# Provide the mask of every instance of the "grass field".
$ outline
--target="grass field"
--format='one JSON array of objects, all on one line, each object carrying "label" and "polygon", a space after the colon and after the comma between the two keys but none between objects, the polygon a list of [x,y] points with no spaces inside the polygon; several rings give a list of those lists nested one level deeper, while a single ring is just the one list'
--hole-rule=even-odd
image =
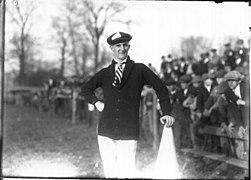
[{"label": "grass field", "polygon": [[[62,177],[103,177],[102,165],[99,153],[96,132],[97,121],[90,127],[83,121],[72,124],[70,119],[59,117],[49,118],[47,113],[37,111],[32,108],[28,107],[9,105],[5,105],[4,134],[3,161],[3,176],[29,176],[53,177],[57,176]],[[138,156],[137,167],[142,170],[149,168],[149,165],[153,160],[156,154],[151,148],[151,146],[146,144],[140,144],[140,155]]]},{"label": "grass field", "polygon": [[[38,175],[42,176],[46,176],[50,175],[55,176],[97,176],[101,175],[99,171],[94,171],[95,164],[100,162],[100,159],[98,151],[98,147],[95,130],[95,126],[89,127],[82,122],[78,122],[73,125],[70,120],[58,117],[58,118],[49,119],[47,113],[42,113],[28,107],[12,106],[6,106],[5,120],[4,129],[5,129],[4,136],[3,170],[3,175],[16,176],[33,176],[38,174],[34,171],[40,171]],[[48,167],[48,173],[43,171],[41,168],[43,166]],[[51,172],[53,167],[55,172]],[[56,172],[57,167],[60,172]],[[59,166],[60,163],[62,167]]]},{"label": "grass field", "polygon": [[[96,120],[90,128],[85,121],[77,122],[73,125],[70,119],[60,117],[48,118],[48,114],[43,112],[39,112],[30,107],[10,105],[5,105],[4,134],[3,159],[3,167],[2,171],[4,176],[9,176],[13,177],[17,176],[32,177],[63,177],[75,177],[84,178],[88,177],[95,178],[103,177],[103,170],[98,147],[96,132],[97,121]],[[203,164],[200,159],[191,158],[186,169],[183,169],[184,178],[195,179],[207,179],[216,178],[224,179],[235,178],[239,179],[241,176],[240,171],[231,169],[222,174],[215,174],[215,169],[219,164],[209,161],[207,165]],[[157,153],[152,148],[150,142],[139,141],[137,152],[136,165],[138,170],[143,174],[147,174],[152,170]],[[177,154],[180,167],[182,167],[186,158],[181,154]]]}]

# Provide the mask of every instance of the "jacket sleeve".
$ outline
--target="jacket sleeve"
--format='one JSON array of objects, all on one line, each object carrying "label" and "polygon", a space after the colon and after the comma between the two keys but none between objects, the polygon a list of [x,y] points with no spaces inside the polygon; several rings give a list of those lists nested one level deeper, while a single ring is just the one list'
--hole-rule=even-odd
[{"label": "jacket sleeve", "polygon": [[167,88],[158,76],[147,67],[146,65],[142,64],[143,82],[143,84],[152,86],[155,91],[156,91],[157,97],[158,97],[162,112],[163,112],[163,115],[169,115],[171,114],[171,110],[170,95],[169,91]]},{"label": "jacket sleeve", "polygon": [[92,78],[82,85],[81,90],[81,95],[83,95],[86,100],[90,103],[94,105],[98,100],[99,102],[99,100],[95,94],[94,92],[96,88],[100,87],[102,86],[102,82],[103,72],[105,70],[102,70],[100,71],[92,77]]},{"label": "jacket sleeve", "polygon": [[210,95],[205,103],[205,109],[209,110],[214,104],[215,102],[214,101],[214,97],[211,95]]},{"label": "jacket sleeve", "polygon": [[237,95],[236,96],[232,89],[228,88],[229,89],[226,89],[224,93],[227,100],[231,102],[236,104],[236,103],[239,98]]},{"label": "jacket sleeve", "polygon": [[203,93],[201,92],[200,91],[197,97],[197,105],[198,109],[202,114],[204,110],[203,96]]},{"label": "jacket sleeve", "polygon": [[199,91],[197,99],[197,106],[200,112],[203,113],[205,108],[206,101],[208,100],[209,95],[206,89],[205,88],[201,88]]}]

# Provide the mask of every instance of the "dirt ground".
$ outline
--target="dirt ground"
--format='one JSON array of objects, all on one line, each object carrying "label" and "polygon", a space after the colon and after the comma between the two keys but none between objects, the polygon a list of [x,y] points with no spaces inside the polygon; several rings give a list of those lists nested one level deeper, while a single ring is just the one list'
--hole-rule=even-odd
[{"label": "dirt ground", "polygon": [[[31,177],[52,177],[103,178],[103,170],[98,148],[96,130],[97,120],[90,128],[85,121],[77,121],[74,125],[69,118],[65,118],[59,117],[49,118],[47,112],[39,112],[30,107],[17,106],[13,105],[5,105],[5,111],[4,128],[3,165],[2,171],[4,176],[14,177],[18,176]],[[247,173],[240,169],[234,167],[226,166],[214,161],[206,160],[202,161],[201,158],[187,157],[182,154],[177,152],[178,161],[184,179],[244,179],[243,173]],[[152,148],[151,143],[143,141],[139,141],[137,152],[136,165],[139,172],[143,174],[147,174],[152,170],[157,153]],[[184,168],[185,161],[187,163]]]}]

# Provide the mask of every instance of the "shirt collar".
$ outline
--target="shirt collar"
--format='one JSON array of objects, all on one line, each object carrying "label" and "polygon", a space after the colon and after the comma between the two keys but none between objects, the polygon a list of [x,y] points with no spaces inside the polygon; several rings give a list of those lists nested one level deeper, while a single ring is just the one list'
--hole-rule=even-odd
[{"label": "shirt collar", "polygon": [[208,86],[204,85],[204,86],[207,90],[209,93],[211,89],[211,86]]},{"label": "shirt collar", "polygon": [[126,62],[128,58],[128,55],[124,60],[120,62],[120,61],[115,58],[114,57],[115,64],[121,64],[126,63]]}]

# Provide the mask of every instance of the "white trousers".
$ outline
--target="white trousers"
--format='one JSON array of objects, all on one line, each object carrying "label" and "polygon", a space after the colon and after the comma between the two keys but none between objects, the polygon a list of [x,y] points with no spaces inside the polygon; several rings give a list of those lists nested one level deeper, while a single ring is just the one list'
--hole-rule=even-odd
[{"label": "white trousers", "polygon": [[137,141],[135,140],[114,140],[110,138],[102,136],[98,136],[98,139],[99,149],[103,164],[105,176],[107,178],[134,178],[136,174],[135,159],[137,145]]}]

